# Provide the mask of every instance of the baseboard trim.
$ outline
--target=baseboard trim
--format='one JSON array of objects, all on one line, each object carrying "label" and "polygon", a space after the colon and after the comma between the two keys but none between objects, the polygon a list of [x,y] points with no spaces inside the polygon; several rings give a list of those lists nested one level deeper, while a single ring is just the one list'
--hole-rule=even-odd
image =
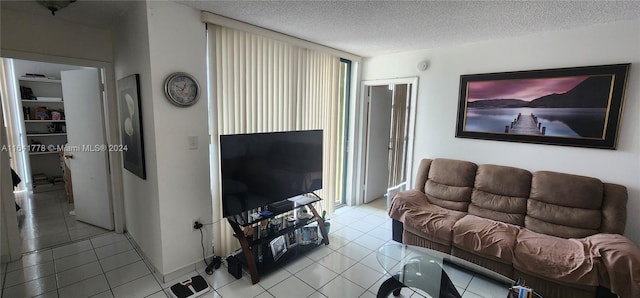
[{"label": "baseboard trim", "polygon": [[[140,247],[136,242],[134,238],[127,232],[125,232],[126,237],[127,237],[134,247],[136,251],[141,257],[145,264],[152,270],[152,274],[160,281],[164,283],[174,280],[183,276],[193,271],[197,271],[199,273],[203,273],[205,267],[203,260],[200,260],[186,265],[182,267],[165,274],[161,273],[160,271],[146,255]],[[208,259],[213,257],[212,255],[207,257]]]}]

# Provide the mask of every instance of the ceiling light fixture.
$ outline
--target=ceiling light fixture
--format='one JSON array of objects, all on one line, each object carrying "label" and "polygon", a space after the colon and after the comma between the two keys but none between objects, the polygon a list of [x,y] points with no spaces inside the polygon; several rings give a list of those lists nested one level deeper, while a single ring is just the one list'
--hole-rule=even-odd
[{"label": "ceiling light fixture", "polygon": [[55,12],[61,9],[66,7],[70,4],[76,2],[77,0],[56,1],[50,0],[38,0],[37,2],[51,11],[52,15],[53,15],[55,16]]}]

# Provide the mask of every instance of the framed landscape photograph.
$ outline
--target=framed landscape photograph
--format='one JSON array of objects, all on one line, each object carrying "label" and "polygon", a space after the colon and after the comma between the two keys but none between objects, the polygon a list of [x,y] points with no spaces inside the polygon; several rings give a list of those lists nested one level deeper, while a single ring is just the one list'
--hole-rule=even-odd
[{"label": "framed landscape photograph", "polygon": [[630,64],[596,66],[469,75],[461,75],[460,82],[458,114],[456,130],[456,137],[573,146],[609,149],[615,149],[619,125],[622,112],[627,76]]},{"label": "framed landscape photograph", "polygon": [[146,179],[143,137],[142,131],[141,110],[139,80],[139,74],[134,74],[121,79],[117,81],[118,102],[120,123],[123,148],[127,148],[123,152],[123,158],[124,168],[141,178]]}]

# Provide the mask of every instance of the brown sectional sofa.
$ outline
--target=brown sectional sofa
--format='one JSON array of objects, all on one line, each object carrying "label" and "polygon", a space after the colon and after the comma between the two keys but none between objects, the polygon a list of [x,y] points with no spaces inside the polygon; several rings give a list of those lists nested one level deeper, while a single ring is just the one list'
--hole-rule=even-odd
[{"label": "brown sectional sofa", "polygon": [[479,165],[466,161],[446,159],[423,159],[420,164],[414,189],[398,193],[393,197],[389,213],[394,220],[394,240],[442,251],[478,264],[515,279],[522,278],[545,298],[562,297],[609,297],[612,292],[622,297],[640,297],[640,249],[631,241],[620,235],[625,231],[627,191],[624,186],[603,182],[594,178],[547,171],[531,172],[518,168],[495,165]]}]

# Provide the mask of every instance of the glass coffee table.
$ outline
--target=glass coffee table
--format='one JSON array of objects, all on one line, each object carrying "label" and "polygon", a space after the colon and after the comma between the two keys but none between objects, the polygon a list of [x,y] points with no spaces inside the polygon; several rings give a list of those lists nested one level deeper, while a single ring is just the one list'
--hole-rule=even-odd
[{"label": "glass coffee table", "polygon": [[[490,270],[462,259],[450,255],[426,248],[401,244],[396,242],[391,242],[386,244],[377,251],[377,259],[380,264],[391,277],[384,282],[380,287],[377,294],[377,298],[388,297],[392,292],[395,297],[400,294],[401,288],[406,287],[412,288],[425,297],[444,298],[458,298],[462,296],[450,278],[461,271],[490,280],[505,294],[501,297],[507,298],[509,288],[515,284],[513,280]],[[537,293],[534,297],[540,297]]]}]

